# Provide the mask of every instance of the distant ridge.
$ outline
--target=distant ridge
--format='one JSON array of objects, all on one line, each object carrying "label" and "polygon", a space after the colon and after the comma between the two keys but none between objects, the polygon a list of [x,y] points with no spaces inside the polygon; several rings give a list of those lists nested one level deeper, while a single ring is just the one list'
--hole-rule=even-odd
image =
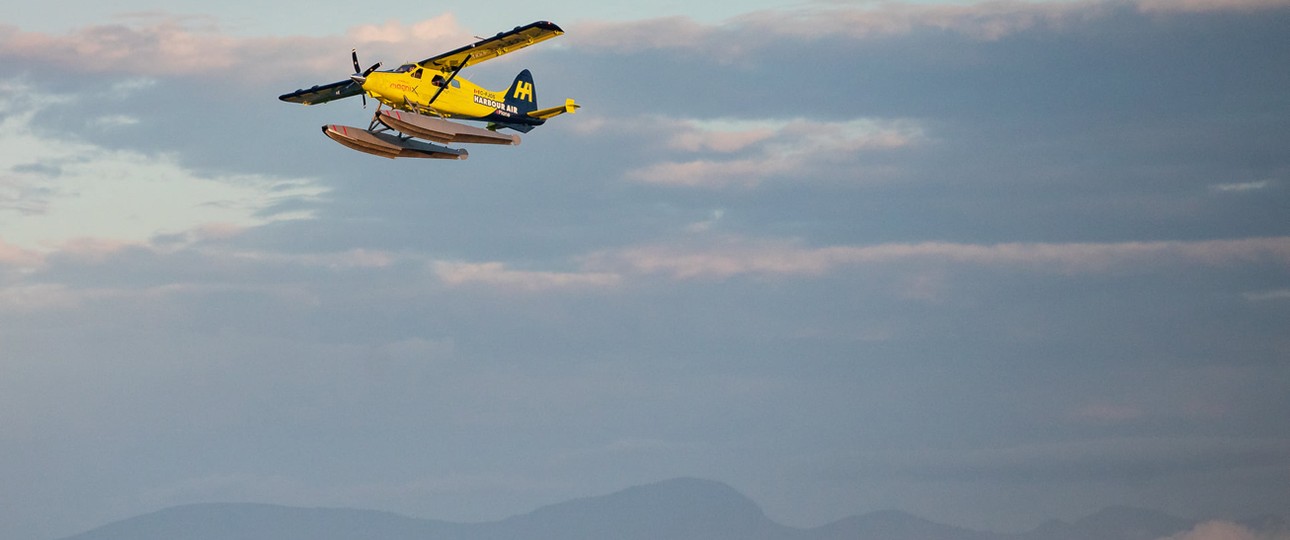
[{"label": "distant ridge", "polygon": [[605,496],[584,498],[543,507],[529,514],[505,520],[497,524],[506,528],[507,538],[613,538],[625,540],[650,540],[660,538],[742,538],[752,540],[764,539],[771,540],[790,538],[798,531],[772,522],[755,503],[727,485],[719,482],[689,478],[681,478],[627,489]]},{"label": "distant ridge", "polygon": [[215,539],[272,540],[342,539],[375,537],[396,538],[425,538],[427,534],[438,534],[441,528],[453,528],[455,524],[416,519],[378,511],[317,508],[301,508],[262,504],[236,503],[213,503],[179,506],[113,523],[69,538],[79,540],[132,539],[211,540]]},{"label": "distant ridge", "polygon": [[[987,533],[940,524],[897,511],[883,511],[843,519],[821,527],[801,529],[775,523],[752,501],[724,483],[690,478],[681,478],[627,489],[607,495],[583,498],[542,507],[532,512],[495,522],[465,524],[411,518],[385,512],[347,509],[301,508],[260,504],[198,504],[175,507],[109,524],[63,540],[574,540],[1074,540],[1157,540],[1192,529],[1197,523],[1149,510],[1113,507],[1072,523],[1053,521],[1022,535]],[[1278,516],[1264,516],[1246,521],[1244,526],[1272,532],[1286,530],[1286,521]]]}]

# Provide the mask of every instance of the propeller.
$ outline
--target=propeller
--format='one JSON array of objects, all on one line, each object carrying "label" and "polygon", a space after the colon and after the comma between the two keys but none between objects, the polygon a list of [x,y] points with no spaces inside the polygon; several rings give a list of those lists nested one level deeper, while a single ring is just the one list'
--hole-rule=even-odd
[{"label": "propeller", "polygon": [[[365,83],[366,77],[381,66],[381,62],[377,62],[365,70],[360,71],[360,66],[356,49],[352,49],[351,56],[354,74],[349,77],[353,82],[361,86]],[[364,109],[366,106],[366,93],[361,94]]]}]

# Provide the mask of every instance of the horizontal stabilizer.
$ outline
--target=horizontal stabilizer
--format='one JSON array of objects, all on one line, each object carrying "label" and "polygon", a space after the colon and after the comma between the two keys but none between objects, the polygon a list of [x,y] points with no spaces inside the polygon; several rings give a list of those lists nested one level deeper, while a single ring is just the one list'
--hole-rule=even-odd
[{"label": "horizontal stabilizer", "polygon": [[564,106],[555,107],[533,111],[528,113],[529,116],[543,120],[546,120],[559,115],[567,113],[572,114],[581,106],[575,103],[574,99],[566,99]]},{"label": "horizontal stabilizer", "polygon": [[516,145],[520,144],[520,136],[504,134],[477,127],[464,125],[439,118],[396,110],[380,110],[375,117],[381,124],[407,135],[442,143],[463,143]]},{"label": "horizontal stabilizer", "polygon": [[391,159],[401,157],[463,160],[469,155],[465,149],[455,149],[424,142],[401,138],[387,133],[374,133],[361,128],[339,125],[325,125],[321,129],[328,137],[345,146],[358,151]]}]

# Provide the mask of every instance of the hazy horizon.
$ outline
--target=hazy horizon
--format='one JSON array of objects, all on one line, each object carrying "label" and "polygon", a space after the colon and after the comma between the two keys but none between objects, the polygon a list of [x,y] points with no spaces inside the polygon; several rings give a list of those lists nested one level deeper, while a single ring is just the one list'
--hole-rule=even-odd
[{"label": "hazy horizon", "polygon": [[1148,509],[1112,506],[1070,522],[1048,520],[1031,530],[1014,532],[978,531],[947,523],[939,523],[897,510],[878,510],[813,527],[787,527],[766,517],[758,504],[724,483],[694,478],[675,478],[604,494],[545,505],[528,512],[493,521],[465,523],[411,517],[382,511],[342,508],[311,508],[249,503],[197,503],[172,507],[98,527],[66,540],[116,539],[137,540],[166,537],[182,530],[195,538],[240,538],[245,534],[275,538],[372,536],[403,538],[484,538],[503,537],[558,538],[595,536],[621,538],[668,538],[679,540],[691,537],[774,538],[785,536],[799,540],[802,533],[822,533],[828,537],[893,540],[918,540],[959,538],[975,540],[1050,540],[1054,538],[1110,540],[1123,537],[1141,538],[1155,530],[1161,540],[1286,540],[1290,527],[1284,517],[1273,515],[1247,516],[1243,519],[1211,519],[1189,520]]}]

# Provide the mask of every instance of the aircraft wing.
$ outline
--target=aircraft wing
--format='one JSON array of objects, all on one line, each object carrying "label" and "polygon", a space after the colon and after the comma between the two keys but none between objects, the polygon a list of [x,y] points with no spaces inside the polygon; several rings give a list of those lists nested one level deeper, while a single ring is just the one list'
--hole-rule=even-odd
[{"label": "aircraft wing", "polygon": [[492,59],[528,46],[563,34],[563,30],[552,22],[540,21],[521,27],[517,27],[510,31],[500,33],[494,36],[464,47],[423,60],[417,64],[424,68],[443,70],[460,68],[467,61],[473,65],[485,60]]},{"label": "aircraft wing", "polygon": [[364,92],[360,85],[348,80],[317,86],[306,89],[302,89],[280,96],[279,100],[307,105],[317,104],[359,95]]}]

